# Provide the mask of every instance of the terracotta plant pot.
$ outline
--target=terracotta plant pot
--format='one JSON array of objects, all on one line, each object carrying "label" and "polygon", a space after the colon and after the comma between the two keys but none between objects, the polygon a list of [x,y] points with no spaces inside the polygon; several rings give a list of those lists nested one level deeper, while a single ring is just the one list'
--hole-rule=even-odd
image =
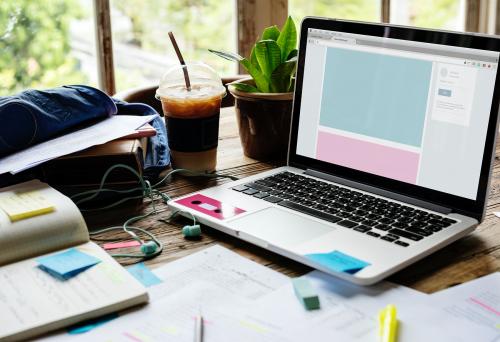
[{"label": "terracotta plant pot", "polygon": [[[287,93],[251,93],[239,91],[229,83],[229,90],[235,99],[235,105],[240,138],[244,154],[252,159],[263,160],[286,161],[290,128],[293,96],[293,92]],[[252,79],[248,79],[243,81],[250,84]]]}]

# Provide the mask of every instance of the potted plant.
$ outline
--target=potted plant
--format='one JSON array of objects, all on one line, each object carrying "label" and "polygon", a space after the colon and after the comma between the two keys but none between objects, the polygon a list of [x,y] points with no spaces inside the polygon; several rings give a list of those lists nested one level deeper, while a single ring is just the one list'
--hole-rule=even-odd
[{"label": "potted plant", "polygon": [[235,53],[232,53],[210,50],[214,54],[226,59],[239,62],[245,69],[251,77],[229,84],[228,88],[235,99],[235,104],[241,142],[243,147],[244,154],[249,157],[262,160],[284,160],[286,156],[290,129],[294,82],[297,59],[297,35],[295,23],[289,16],[281,30],[276,26],[266,28],[262,34],[262,39],[258,40],[253,47],[249,58],[245,58]]}]

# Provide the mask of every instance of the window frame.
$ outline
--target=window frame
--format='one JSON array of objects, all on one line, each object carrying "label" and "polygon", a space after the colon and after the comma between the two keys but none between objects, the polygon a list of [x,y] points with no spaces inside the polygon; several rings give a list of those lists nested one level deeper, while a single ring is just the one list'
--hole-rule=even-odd
[{"label": "window frame", "polygon": [[[288,0],[233,0],[235,6],[237,38],[236,46],[239,54],[243,56],[248,56],[254,43],[264,28],[273,25],[283,25],[288,15]],[[116,93],[113,57],[110,0],[94,0],[94,9],[99,88],[111,96]],[[466,8],[465,31],[500,34],[500,21],[496,19],[500,17],[500,0],[466,0],[465,4]],[[381,4],[381,22],[390,23],[390,3],[397,0],[379,0]],[[239,64],[239,73],[245,73]]]}]

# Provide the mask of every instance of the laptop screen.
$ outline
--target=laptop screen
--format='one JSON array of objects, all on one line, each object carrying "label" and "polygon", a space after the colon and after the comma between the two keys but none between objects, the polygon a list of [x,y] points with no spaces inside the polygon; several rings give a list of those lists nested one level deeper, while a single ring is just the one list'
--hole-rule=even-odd
[{"label": "laptop screen", "polygon": [[309,28],[307,32],[300,112],[297,135],[296,154],[302,156],[411,184],[476,201],[498,65],[499,52],[324,30]]}]

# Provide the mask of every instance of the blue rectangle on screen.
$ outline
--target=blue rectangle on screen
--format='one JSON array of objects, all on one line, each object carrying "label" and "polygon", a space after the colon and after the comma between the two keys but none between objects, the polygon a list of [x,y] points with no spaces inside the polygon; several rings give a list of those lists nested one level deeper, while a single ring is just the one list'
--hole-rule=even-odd
[{"label": "blue rectangle on screen", "polygon": [[320,119],[320,124],[328,127],[417,147],[421,146],[432,67],[432,63],[428,61],[409,58],[336,48],[328,48],[327,52]]},{"label": "blue rectangle on screen", "polygon": [[438,91],[438,95],[449,97],[451,97],[451,90],[447,89],[445,89],[439,88]]}]

